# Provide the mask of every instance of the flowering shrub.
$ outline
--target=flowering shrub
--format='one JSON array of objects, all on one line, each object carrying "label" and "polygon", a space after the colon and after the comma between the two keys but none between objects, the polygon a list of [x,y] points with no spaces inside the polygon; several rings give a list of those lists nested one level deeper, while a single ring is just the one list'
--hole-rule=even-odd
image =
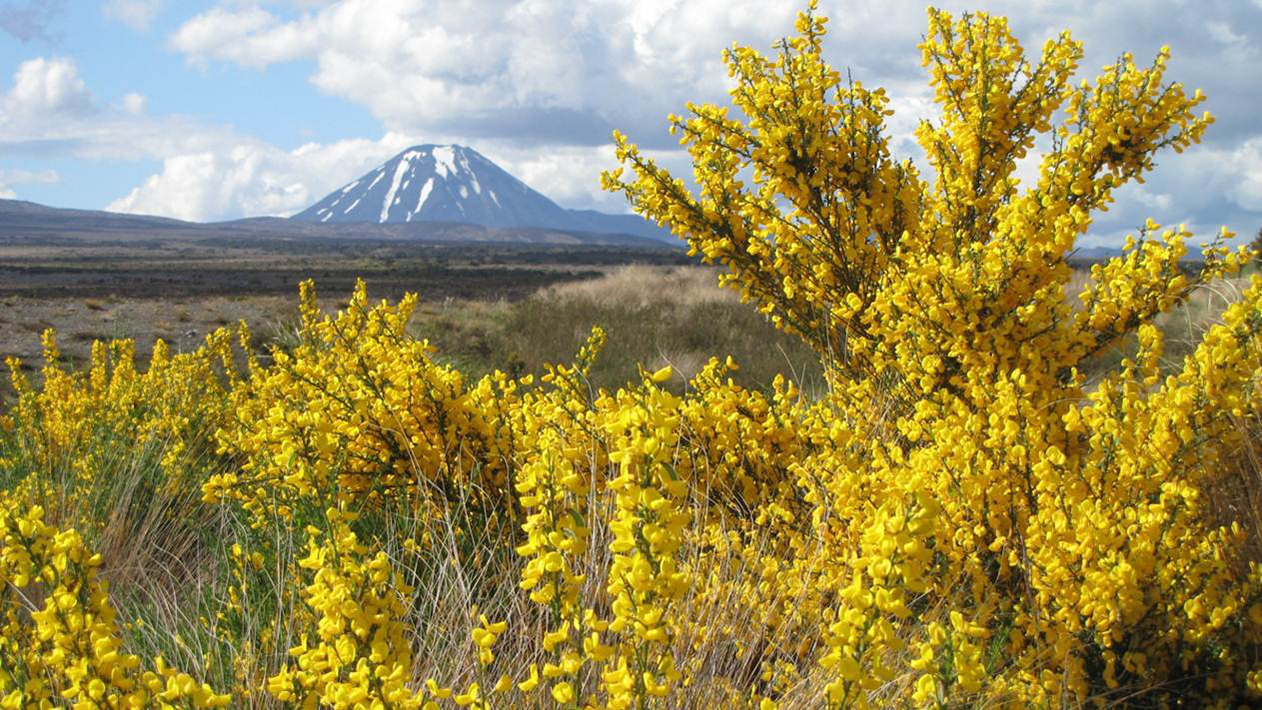
[{"label": "flowering shrub", "polygon": [[205,345],[193,353],[171,354],[166,343],[158,340],[146,371],[138,372],[135,365],[135,346],[132,341],[94,342],[87,372],[74,372],[63,366],[54,333],[49,329],[42,336],[45,365],[40,372],[41,388],[33,388],[14,359],[7,361],[17,399],[11,413],[0,422],[0,426],[12,433],[7,453],[0,449],[0,464],[9,470],[9,478],[25,478],[28,485],[60,484],[59,493],[106,484],[113,462],[98,457],[109,451],[91,447],[90,441],[111,441],[131,450],[153,445],[158,466],[170,478],[180,478],[190,466],[189,458],[201,453],[189,449],[200,445],[221,425],[228,408],[227,393],[237,378],[231,350],[232,333],[222,328],[208,336]]},{"label": "flowering shrub", "polygon": [[[886,94],[844,81],[819,60],[824,21],[807,15],[774,61],[739,47],[728,58],[739,86],[731,93],[747,124],[715,106],[691,106],[692,117],[671,119],[697,166],[698,197],[619,136],[619,156],[635,171],[634,181],[606,176],[637,208],[686,238],[694,252],[728,267],[727,280],[779,324],[812,343],[831,368],[834,385],[820,416],[831,424],[831,442],[796,464],[815,480],[803,493],[813,497],[816,530],[837,541],[823,567],[845,561],[886,501],[926,495],[940,507],[931,541],[938,586],[907,588],[953,611],[955,635],[985,639],[998,654],[981,668],[979,654],[954,649],[950,674],[917,682],[919,702],[977,693],[1038,704],[1143,692],[1223,698],[1244,686],[1257,640],[1258,571],[1231,558],[1240,530],[1207,526],[1197,504],[1200,488],[1239,442],[1235,417],[1253,416],[1261,286],[1252,287],[1174,377],[1158,378],[1161,337],[1149,323],[1200,283],[1236,270],[1246,257],[1211,244],[1201,274],[1190,280],[1178,269],[1189,233],[1150,225],[1122,256],[1094,269],[1077,311],[1063,298],[1073,244],[1120,185],[1143,176],[1158,148],[1182,149],[1198,140],[1211,118],[1191,112],[1203,97],[1162,81],[1168,50],[1143,68],[1126,55],[1093,83],[1070,84],[1082,49],[1065,34],[1047,43],[1038,62],[1028,61],[1001,17],[931,13],[923,54],[942,117],[916,131],[936,176],[926,184],[910,162],[894,162],[882,131]],[[1140,352],[1091,391],[1084,391],[1080,368],[1093,356],[1135,333]],[[836,667],[871,693],[896,674],[857,640]],[[1040,133],[1052,137],[1035,184],[1022,192],[1012,174]],[[890,577],[862,578],[863,564],[842,562],[842,579],[867,589]],[[896,653],[904,641],[888,633],[874,645]],[[899,546],[890,544],[881,567],[896,565]],[[924,646],[924,668],[943,653]],[[1063,107],[1065,123],[1050,123]]]},{"label": "flowering shrub", "polygon": [[231,698],[166,665],[161,657],[153,658],[152,671],[142,667],[141,659],[124,651],[107,585],[96,578],[101,556],[90,553],[75,530],[59,530],[43,522],[44,511],[39,505],[15,515],[8,510],[11,500],[0,510],[0,536],[5,544],[0,555],[0,625],[0,653],[5,662],[0,671],[0,708],[56,707],[62,704],[85,708],[105,707],[120,708],[208,708],[229,706]]},{"label": "flowering shrub", "polygon": [[[1158,150],[1195,144],[1211,120],[1192,111],[1203,99],[1163,80],[1167,50],[1144,68],[1125,55],[1094,82],[1072,83],[1083,50],[1063,34],[1029,61],[1001,17],[931,12],[922,53],[942,116],[916,131],[934,173],[932,182],[889,154],[886,94],[843,79],[820,58],[825,21],[808,11],[774,58],[740,47],[727,54],[740,121],[718,106],[694,106],[671,122],[696,165],[697,195],[618,136],[619,169],[604,184],[688,241],[692,251],[727,268],[723,281],[817,351],[831,380],[828,394],[810,401],[781,379],[766,393],[744,390],[727,376],[739,364],[714,358],[681,392],[668,389],[669,367],[613,392],[590,389],[585,378],[605,339],[598,328],[572,364],[555,366],[539,381],[496,373],[471,383],[406,329],[416,299],[371,305],[362,283],[341,313],[322,314],[310,283],[302,285],[302,333],[294,349],[247,353],[246,374],[235,375],[225,333],[187,357],[158,354],[142,376],[118,345],[112,379],[103,353],[87,378],[49,370],[40,392],[26,385],[0,429],[0,469],[30,471],[56,460],[92,461],[92,430],[121,421],[137,442],[159,434],[177,443],[160,468],[173,483],[192,486],[181,451],[213,441],[216,455],[193,476],[203,504],[217,511],[225,539],[209,545],[216,575],[196,633],[221,650],[184,674],[126,653],[98,562],[71,524],[93,529],[92,518],[47,527],[28,483],[14,484],[0,522],[5,706],[172,704],[355,708],[925,707],[1236,706],[1258,703],[1262,683],[1262,571],[1244,543],[1258,531],[1206,507],[1205,498],[1256,422],[1262,362],[1262,283],[1254,283],[1174,374],[1161,374],[1162,336],[1152,323],[1201,284],[1235,272],[1250,255],[1211,241],[1198,274],[1180,270],[1190,233],[1149,223],[1121,256],[1095,268],[1076,305],[1065,298],[1073,246],[1119,187],[1144,175]],[[1136,352],[1088,388],[1083,368],[1131,338]],[[1037,181],[1022,190],[1013,171],[1047,135]]]},{"label": "flowering shrub", "polygon": [[205,485],[208,499],[215,502],[225,495],[239,501],[258,526],[264,519],[292,519],[293,507],[304,500],[331,503],[355,500],[371,505],[424,506],[427,510],[470,498],[491,509],[515,504],[505,499],[513,469],[514,423],[518,384],[497,373],[468,388],[460,371],[432,362],[428,343],[412,339],[404,328],[417,302],[414,295],[396,306],[383,303],[371,308],[361,281],[346,309],[333,319],[320,315],[312,282],[301,285],[302,342],[291,352],[276,352],[269,368],[252,361],[248,378],[229,396],[232,419],[217,435],[222,451],[246,457],[241,470],[218,475]]}]

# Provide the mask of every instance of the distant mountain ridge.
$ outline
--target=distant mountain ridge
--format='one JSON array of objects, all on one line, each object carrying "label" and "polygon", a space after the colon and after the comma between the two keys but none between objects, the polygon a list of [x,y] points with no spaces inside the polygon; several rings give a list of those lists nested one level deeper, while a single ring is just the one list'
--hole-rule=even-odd
[{"label": "distant mountain ridge", "polygon": [[461,222],[495,228],[536,228],[570,230],[594,233],[619,233],[675,242],[668,232],[636,215],[612,215],[590,210],[567,210],[507,172],[475,150],[466,146],[425,144],[408,148],[356,180],[331,193],[290,219],[298,221],[325,223],[364,223],[395,224],[419,222]]},{"label": "distant mountain ridge", "polygon": [[306,238],[340,240],[403,241],[451,244],[525,244],[566,246],[608,246],[658,249],[680,247],[659,240],[630,234],[529,227],[491,227],[463,222],[432,221],[405,223],[315,223],[275,217],[259,217],[212,223],[193,223],[170,218],[90,210],[57,208],[20,200],[0,199],[0,240],[48,244],[60,240],[92,241],[113,240],[242,240],[243,245],[253,240],[297,240]]}]

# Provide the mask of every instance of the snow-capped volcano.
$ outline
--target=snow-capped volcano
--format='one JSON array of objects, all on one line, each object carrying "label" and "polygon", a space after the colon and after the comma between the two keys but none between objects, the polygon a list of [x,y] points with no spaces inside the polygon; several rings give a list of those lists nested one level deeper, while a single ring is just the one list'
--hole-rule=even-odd
[{"label": "snow-capped volcano", "polygon": [[465,146],[426,144],[409,148],[360,178],[331,193],[293,218],[302,221],[340,223],[402,223],[422,221],[458,222],[495,227],[542,227],[567,230],[622,233],[661,238],[670,236],[656,226],[636,216],[614,215],[564,209],[508,173],[474,150]]}]

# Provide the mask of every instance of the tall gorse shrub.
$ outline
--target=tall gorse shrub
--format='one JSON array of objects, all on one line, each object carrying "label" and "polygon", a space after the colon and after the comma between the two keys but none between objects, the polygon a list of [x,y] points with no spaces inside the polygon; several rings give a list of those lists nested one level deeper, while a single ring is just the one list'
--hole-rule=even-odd
[{"label": "tall gorse shrub", "polygon": [[[1174,377],[1158,378],[1161,336],[1150,322],[1203,282],[1238,269],[1246,255],[1210,244],[1200,274],[1190,279],[1178,268],[1190,233],[1149,223],[1121,257],[1094,268],[1077,312],[1063,298],[1073,246],[1119,187],[1143,177],[1162,148],[1181,151],[1199,140],[1212,117],[1193,113],[1203,97],[1164,80],[1168,48],[1144,67],[1125,54],[1093,81],[1072,81],[1083,50],[1067,33],[1046,42],[1039,57],[1028,59],[1003,18],[931,11],[922,53],[940,115],[915,131],[934,173],[926,182],[911,162],[891,158],[884,120],[891,113],[885,92],[844,78],[820,58],[825,21],[807,12],[773,58],[739,46],[726,54],[740,120],[723,106],[689,105],[690,116],[670,119],[694,161],[697,195],[618,135],[618,156],[633,174],[607,173],[606,187],[623,192],[635,208],[687,240],[692,251],[728,267],[725,282],[815,347],[831,371],[832,393],[819,411],[830,422],[829,443],[796,465],[809,478],[814,522],[842,568],[825,585],[850,582],[830,637],[842,675],[865,692],[829,691],[832,701],[860,706],[893,673],[867,649],[904,643],[881,626],[868,591],[894,596],[902,586],[928,603],[950,605],[952,623],[919,644],[917,702],[977,693],[1042,704],[1144,693],[1167,698],[1198,696],[1226,704],[1246,687],[1259,641],[1258,569],[1232,556],[1242,531],[1205,523],[1198,492],[1238,441],[1233,417],[1254,416],[1262,286],[1254,285]],[[932,576],[894,574],[906,549],[888,541],[873,551],[865,539],[877,516],[894,515],[894,534],[916,513],[886,509],[909,494],[933,502]],[[1139,353],[1088,393],[1077,368],[1088,358],[1136,334]],[[1034,185],[1020,185],[1014,172],[1042,135],[1047,143]],[[1002,652],[985,666],[961,645],[981,640]]]}]

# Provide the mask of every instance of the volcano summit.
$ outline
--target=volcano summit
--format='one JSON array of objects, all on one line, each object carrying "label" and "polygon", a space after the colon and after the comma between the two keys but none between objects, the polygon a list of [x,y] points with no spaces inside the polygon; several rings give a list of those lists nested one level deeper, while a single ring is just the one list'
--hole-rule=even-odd
[{"label": "volcano summit", "polygon": [[291,219],[323,223],[365,223],[394,224],[414,222],[455,222],[502,228],[536,227],[580,231],[629,234],[673,241],[669,234],[652,223],[633,215],[613,215],[587,210],[564,209],[510,174],[473,149],[465,146],[425,144],[409,148],[358,179],[333,192]]}]

